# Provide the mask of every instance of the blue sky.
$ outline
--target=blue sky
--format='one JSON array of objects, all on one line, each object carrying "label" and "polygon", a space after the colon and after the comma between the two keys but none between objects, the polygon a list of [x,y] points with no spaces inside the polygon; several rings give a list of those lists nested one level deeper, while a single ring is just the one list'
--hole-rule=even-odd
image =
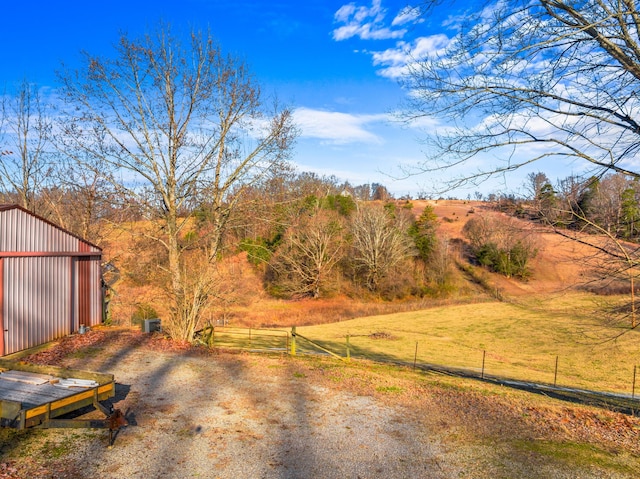
[{"label": "blue sky", "polygon": [[[0,32],[0,83],[9,86],[25,77],[41,86],[56,88],[55,74],[62,62],[73,67],[82,49],[94,54],[109,55],[120,33],[125,32],[134,37],[164,21],[181,31],[209,28],[224,50],[247,61],[267,94],[277,94],[280,101],[292,107],[301,132],[292,159],[300,170],[335,176],[355,184],[381,181],[397,196],[436,189],[448,174],[424,175],[397,181],[400,165],[411,165],[423,160],[422,130],[394,122],[392,113],[399,108],[405,94],[398,83],[398,74],[403,65],[404,50],[436,49],[446,31],[441,18],[416,18],[405,1],[373,0],[355,2],[310,0],[300,2],[288,0],[258,1],[176,0],[113,0],[106,2],[48,0],[27,2],[13,2],[3,5],[3,24]],[[449,193],[464,198],[477,189],[484,192],[519,189],[526,171],[506,178],[506,185],[488,183],[476,188]]]}]

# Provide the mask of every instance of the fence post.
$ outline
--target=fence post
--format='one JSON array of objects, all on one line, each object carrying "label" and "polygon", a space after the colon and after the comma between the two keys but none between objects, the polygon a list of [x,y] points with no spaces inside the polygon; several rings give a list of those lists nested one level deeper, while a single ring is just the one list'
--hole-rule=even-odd
[{"label": "fence post", "polygon": [[296,328],[294,325],[291,330],[291,344],[290,355],[292,356],[296,356]]},{"label": "fence post", "polygon": [[634,365],[633,376],[632,396],[632,399],[636,398],[635,397],[635,393],[636,375],[636,371],[637,367],[638,366]]},{"label": "fence post", "polygon": [[481,379],[484,379],[485,361],[486,355],[486,350],[483,350],[482,368],[481,375]]},{"label": "fence post", "polygon": [[417,357],[418,345],[418,341],[416,341],[416,343],[414,357],[413,369],[415,370],[416,366]]},{"label": "fence post", "polygon": [[555,364],[554,381],[554,387],[556,387],[557,383],[558,362],[559,357],[557,354]]},{"label": "fence post", "polygon": [[346,352],[347,360],[350,361],[350,337],[347,333],[346,338]]}]

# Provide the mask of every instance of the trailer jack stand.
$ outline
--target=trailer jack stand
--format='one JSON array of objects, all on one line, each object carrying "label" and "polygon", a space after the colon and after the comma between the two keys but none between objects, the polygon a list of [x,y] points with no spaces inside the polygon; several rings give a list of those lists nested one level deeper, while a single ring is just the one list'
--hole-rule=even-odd
[{"label": "trailer jack stand", "polygon": [[111,412],[106,408],[100,404],[97,408],[107,416],[105,419],[46,419],[41,424],[35,427],[42,428],[96,428],[109,430],[109,449],[113,444],[114,432],[118,432],[122,427],[126,427],[128,424],[124,414],[117,408]]}]

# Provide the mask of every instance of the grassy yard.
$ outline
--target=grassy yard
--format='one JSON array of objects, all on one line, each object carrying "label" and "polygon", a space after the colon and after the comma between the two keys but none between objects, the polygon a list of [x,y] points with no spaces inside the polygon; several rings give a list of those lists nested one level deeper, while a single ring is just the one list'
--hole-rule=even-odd
[{"label": "grassy yard", "polygon": [[[517,305],[497,302],[440,307],[419,311],[360,318],[336,323],[296,328],[298,333],[321,344],[331,350],[344,355],[346,351],[346,338],[348,334],[351,356],[374,359],[413,362],[417,347],[417,362],[481,369],[485,350],[485,372],[523,380],[553,383],[556,360],[558,355],[558,385],[579,387],[597,390],[631,393],[633,382],[634,364],[640,364],[640,332],[628,331],[621,335],[622,329],[606,326],[596,319],[594,297],[582,294],[569,294],[553,297],[531,299]],[[305,341],[299,341],[298,348],[309,348]]]}]

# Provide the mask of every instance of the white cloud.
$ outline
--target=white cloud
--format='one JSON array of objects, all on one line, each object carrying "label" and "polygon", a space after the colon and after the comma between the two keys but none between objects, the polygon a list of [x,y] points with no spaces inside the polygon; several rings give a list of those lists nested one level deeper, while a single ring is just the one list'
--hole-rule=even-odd
[{"label": "white cloud", "polygon": [[[382,6],[381,0],[373,0],[370,7],[362,6],[358,6],[353,2],[339,8],[334,15],[335,22],[345,24],[333,30],[333,37],[335,41],[340,41],[355,37],[365,40],[398,39],[403,37],[407,33],[407,29],[393,29],[383,23],[387,12]],[[412,10],[409,6],[401,10],[391,23],[392,28],[409,23],[415,23],[418,19],[417,13]]]},{"label": "white cloud", "polygon": [[311,109],[302,107],[294,110],[294,120],[300,129],[302,137],[315,138],[338,144],[355,143],[382,143],[381,138],[365,128],[368,124],[384,122],[388,120],[388,115],[384,114],[372,115],[356,115],[345,113]]},{"label": "white cloud", "polygon": [[351,21],[359,23],[370,17],[381,21],[384,17],[385,13],[381,6],[381,0],[372,0],[372,4],[370,8],[355,5],[355,3],[351,3],[343,6],[335,13],[334,17],[338,22],[347,23]]},{"label": "white cloud", "polygon": [[409,23],[422,23],[423,20],[420,17],[420,12],[419,8],[407,6],[400,11],[393,20],[391,25],[396,26],[403,25]]},{"label": "white cloud", "polygon": [[406,30],[392,30],[386,27],[382,28],[369,23],[368,24],[358,25],[352,24],[338,28],[333,31],[333,38],[338,41],[344,40],[356,36],[364,40],[376,40],[401,38],[406,34]]},{"label": "white cloud", "polygon": [[407,72],[407,67],[412,63],[436,55],[440,52],[449,44],[450,38],[443,34],[437,34],[424,37],[420,37],[410,43],[402,41],[397,43],[395,47],[382,51],[372,52],[373,65],[381,67],[378,73],[382,76],[394,79],[404,76]]}]

